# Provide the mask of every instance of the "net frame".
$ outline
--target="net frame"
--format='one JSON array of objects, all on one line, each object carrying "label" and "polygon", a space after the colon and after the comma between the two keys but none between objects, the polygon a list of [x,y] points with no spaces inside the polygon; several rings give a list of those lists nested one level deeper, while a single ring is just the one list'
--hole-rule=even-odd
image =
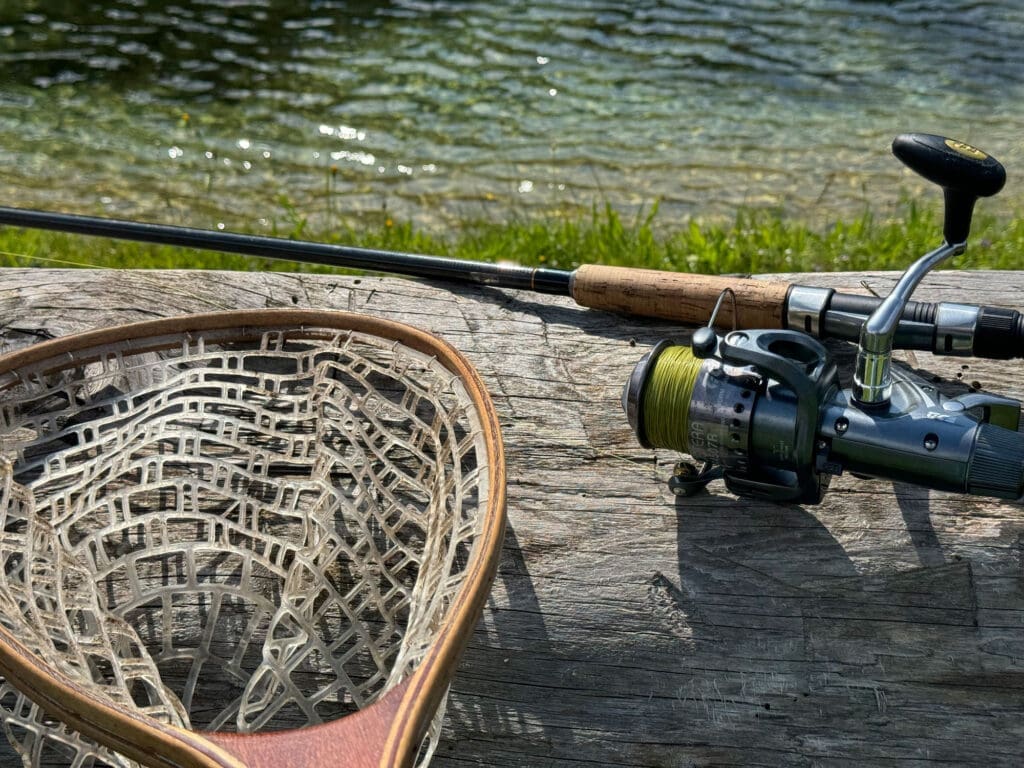
[{"label": "net frame", "polygon": [[[456,350],[430,334],[399,323],[349,313],[296,310],[213,313],[121,326],[46,342],[0,358],[0,452],[16,458],[1,461],[4,552],[23,550],[0,583],[0,672],[5,678],[0,701],[16,696],[15,706],[5,707],[6,718],[18,716],[62,744],[89,738],[142,765],[277,765],[283,755],[289,765],[337,764],[342,743],[352,765],[408,765],[431,725],[436,730],[451,674],[483,605],[496,567],[504,524],[504,462],[497,417],[480,376]],[[435,366],[444,373],[459,416],[470,419],[469,431],[453,443],[472,446],[474,491],[452,502],[450,480],[441,506],[464,505],[447,513],[460,516],[465,543],[452,566],[454,534],[424,539],[429,547],[446,549],[449,564],[428,579],[418,574],[407,596],[409,630],[388,671],[364,691],[348,689],[352,702],[365,708],[325,724],[252,737],[219,732],[200,734],[188,729],[181,705],[150,682],[154,660],[135,647],[131,623],[123,616],[108,616],[95,593],[81,587],[96,575],[78,559],[53,554],[68,544],[68,531],[35,514],[35,494],[16,480],[19,449],[22,475],[45,470],[53,455],[28,459],[23,447],[39,443],[24,431],[51,430],[53,435],[79,443],[71,448],[101,453],[90,440],[105,428],[108,435],[123,430],[123,413],[112,414],[134,395],[152,410],[168,378],[139,372],[159,370],[169,351],[223,345],[239,345],[268,334],[307,344],[326,339],[382,339],[376,350],[394,355],[397,376]],[[10,403],[12,391],[41,381],[93,370],[88,386],[78,379],[74,395],[62,384],[66,408],[94,419],[96,409],[114,425],[94,427],[50,414],[22,424]],[[264,666],[262,694],[288,687],[281,674],[301,632],[271,632],[271,650],[263,653],[281,663]],[[303,577],[319,567],[316,562],[346,549],[343,535],[333,535],[321,524],[311,553],[291,553],[290,564]],[[274,617],[294,631],[297,615],[345,602],[337,589],[323,601],[295,599]],[[97,664],[97,646],[127,649],[120,659],[106,659],[116,670],[82,675]],[[90,454],[81,465],[92,470],[76,480],[84,494],[106,470]],[[55,583],[69,585],[60,610],[54,612],[52,596],[41,598]],[[65,654],[48,663],[40,659],[40,646],[55,642]],[[397,495],[404,478],[374,486],[379,496]],[[363,412],[353,422],[362,439],[372,439],[359,424],[375,421]],[[457,455],[445,464],[456,475],[467,456]],[[255,693],[258,726],[268,696]],[[94,758],[119,766],[118,758],[99,750]],[[42,640],[23,630],[33,624],[44,627]],[[126,357],[147,361],[135,369],[122,365]],[[430,463],[420,444],[407,452]],[[322,655],[332,650],[314,642],[314,651]],[[384,398],[383,410],[402,406]],[[97,690],[97,676],[113,684]],[[121,394],[112,398],[103,391],[112,386]],[[85,406],[73,402],[88,390]],[[138,686],[146,689],[140,711]],[[305,519],[298,527],[318,528]],[[244,380],[233,391],[247,392]],[[64,462],[69,449],[56,452]],[[208,382],[191,382],[202,390]],[[431,610],[414,610],[433,603]]]}]

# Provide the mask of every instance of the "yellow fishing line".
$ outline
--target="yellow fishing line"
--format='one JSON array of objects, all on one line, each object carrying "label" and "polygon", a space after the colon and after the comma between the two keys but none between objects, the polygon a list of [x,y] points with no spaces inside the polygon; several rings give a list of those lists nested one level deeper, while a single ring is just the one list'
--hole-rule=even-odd
[{"label": "yellow fishing line", "polygon": [[98,268],[97,265],[86,262],[78,262],[47,257],[36,256],[28,254],[4,251],[0,250],[0,256],[6,256],[29,261],[38,261],[77,267]]},{"label": "yellow fishing line", "polygon": [[650,444],[656,447],[668,448],[682,452],[688,452],[688,418],[690,403],[697,376],[704,361],[693,356],[689,346],[669,346],[658,356],[650,373],[646,387],[641,411],[643,416],[645,433]]}]

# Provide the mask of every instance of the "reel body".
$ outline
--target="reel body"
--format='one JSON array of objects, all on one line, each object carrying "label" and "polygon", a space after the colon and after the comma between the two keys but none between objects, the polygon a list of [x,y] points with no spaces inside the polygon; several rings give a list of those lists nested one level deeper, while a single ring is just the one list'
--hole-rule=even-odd
[{"label": "reel body", "polygon": [[680,465],[670,484],[676,493],[689,494],[720,475],[735,494],[784,502],[819,503],[831,477],[846,471],[856,475],[905,481],[941,490],[1014,499],[1024,494],[1024,435],[1019,434],[1020,402],[978,392],[947,399],[923,379],[890,367],[896,330],[912,293],[931,269],[965,250],[975,201],[996,194],[1005,182],[1005,170],[993,157],[965,143],[929,134],[903,134],[892,142],[897,159],[944,190],[944,243],[909,266],[890,293],[862,324],[852,389],[841,389],[828,351],[812,337],[788,330],[734,331],[721,338],[711,328],[729,289],[723,290],[707,327],[695,331],[690,349],[659,343],[637,366],[623,392],[623,407],[642,445],[680,450],[704,463],[699,470]]},{"label": "reel body", "polygon": [[[730,491],[740,496],[813,505],[821,501],[832,476],[844,473],[908,482],[940,490],[1016,499],[1024,493],[1024,435],[1017,433],[1021,403],[1011,399],[975,392],[948,399],[923,379],[903,371],[894,371],[891,396],[885,404],[866,406],[839,385],[836,367],[826,349],[813,338],[793,331],[736,331],[690,348],[661,343],[639,362],[622,396],[629,420],[642,445],[682,451],[704,464],[700,470],[677,472],[671,483],[676,493],[689,494],[721,476]],[[693,380],[685,386],[665,386],[680,378]]]}]

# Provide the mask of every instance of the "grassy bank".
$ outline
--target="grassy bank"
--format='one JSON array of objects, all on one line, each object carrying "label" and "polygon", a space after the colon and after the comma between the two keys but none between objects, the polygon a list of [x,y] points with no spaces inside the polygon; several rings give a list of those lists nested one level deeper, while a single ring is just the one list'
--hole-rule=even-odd
[{"label": "grassy bank", "polygon": [[[301,219],[266,234],[374,248],[569,269],[586,262],[704,273],[762,273],[786,271],[837,271],[879,269],[901,269],[940,241],[941,215],[908,202],[898,217],[884,220],[866,212],[820,229],[767,212],[745,211],[728,224],[694,222],[674,228],[658,220],[657,207],[636,219],[626,220],[609,207],[595,209],[589,217],[518,220],[503,224],[469,222],[447,236],[428,233],[385,218],[330,233],[309,232]],[[4,227],[0,229],[0,266],[74,266],[117,268],[179,268],[253,270],[331,271],[293,263]],[[1024,217],[1006,221],[978,216],[967,253],[947,266],[970,269],[1024,269]]]}]

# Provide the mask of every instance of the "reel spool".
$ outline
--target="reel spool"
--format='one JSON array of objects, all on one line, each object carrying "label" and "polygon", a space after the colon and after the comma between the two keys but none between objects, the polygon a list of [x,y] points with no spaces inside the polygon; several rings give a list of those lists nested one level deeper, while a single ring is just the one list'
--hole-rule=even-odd
[{"label": "reel spool", "polygon": [[[694,356],[691,350],[684,346],[672,346],[668,341],[663,341],[642,359],[635,370],[634,375],[642,379],[639,385],[645,396],[642,401],[648,404],[634,425],[640,443],[646,447],[668,447],[684,453],[689,452],[689,411],[695,385],[702,368],[702,361]],[[628,386],[623,395],[627,398],[633,390]],[[623,406],[629,409],[628,400]]]},{"label": "reel spool", "polygon": [[817,408],[837,386],[835,369],[822,345],[810,338],[790,331],[734,331],[722,339],[706,328],[697,332],[692,347],[660,343],[638,363],[623,392],[623,406],[642,446],[670,449],[691,455],[704,465],[698,469],[681,464],[670,482],[674,492],[687,496],[721,476],[730,490],[739,495],[782,502],[819,503],[830,476],[812,471]]}]

